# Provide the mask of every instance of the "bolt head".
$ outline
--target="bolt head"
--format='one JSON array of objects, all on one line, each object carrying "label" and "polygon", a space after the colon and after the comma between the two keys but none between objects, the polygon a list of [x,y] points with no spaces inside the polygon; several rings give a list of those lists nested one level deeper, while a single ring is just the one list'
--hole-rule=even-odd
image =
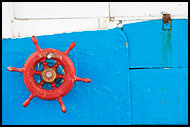
[{"label": "bolt head", "polygon": [[46,77],[50,78],[50,76],[51,78],[53,74],[50,72],[46,72]]}]

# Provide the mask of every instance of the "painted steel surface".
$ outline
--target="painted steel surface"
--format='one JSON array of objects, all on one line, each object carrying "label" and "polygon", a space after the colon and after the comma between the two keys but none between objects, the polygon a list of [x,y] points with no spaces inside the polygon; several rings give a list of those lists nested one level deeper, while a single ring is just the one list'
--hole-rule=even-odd
[{"label": "painted steel surface", "polygon": [[131,124],[149,125],[153,124],[153,125],[157,124],[157,125],[161,124],[168,125],[176,125],[174,124],[187,125],[188,123],[188,68],[175,68],[165,69],[161,68],[163,69],[138,69],[130,70],[131,94],[131,115],[132,119]]},{"label": "painted steel surface", "polygon": [[123,26],[123,30],[126,36],[129,43],[128,45],[129,47],[129,60],[130,68],[137,68],[158,67],[187,67],[188,65],[188,20],[182,20],[172,19],[172,28],[169,32],[169,30],[163,30],[162,27],[162,20],[158,20],[146,21],[137,23],[127,24]]},{"label": "painted steel surface", "polygon": [[171,32],[162,30],[162,20],[148,21],[123,25],[123,31],[119,28],[108,30],[78,32],[37,37],[42,44],[41,48],[45,48],[49,47],[63,51],[69,46],[69,42],[77,41],[77,47],[70,52],[69,57],[73,62],[76,70],[76,74],[82,77],[89,77],[92,81],[89,86],[81,82],[76,82],[73,88],[63,99],[65,105],[68,109],[66,115],[60,112],[55,108],[59,105],[54,101],[49,102],[34,98],[33,106],[29,106],[24,110],[20,104],[25,100],[29,93],[24,85],[21,74],[16,75],[12,73],[7,72],[6,67],[10,64],[21,68],[27,58],[34,50],[34,45],[30,43],[30,38],[14,39],[3,39],[2,43],[3,49],[2,60],[2,116],[3,124],[92,124],[145,124],[188,124],[188,92],[187,88],[188,76],[188,60],[187,56],[188,48],[188,20],[172,20],[172,28]]},{"label": "painted steel surface", "polygon": [[15,67],[22,68],[29,55],[35,51],[35,46],[31,42],[31,38],[9,39],[3,39],[2,44],[2,84],[2,116],[3,124],[59,124],[131,124],[130,94],[128,73],[129,75],[128,62],[128,50],[126,46],[126,39],[121,29],[117,28],[116,29],[95,31],[78,32],[44,36],[37,36],[41,49],[50,48],[65,51],[71,42],[75,41],[77,45],[70,53],[68,56],[72,60],[76,70],[76,75],[80,75],[82,77],[86,77],[90,78],[92,82],[88,85],[87,85],[82,82],[75,82],[75,84],[71,90],[63,99],[64,104],[67,108],[67,113],[63,114],[59,109],[59,104],[55,100],[47,101],[36,98],[33,99],[31,103],[27,108],[23,108],[22,104],[30,94],[24,84],[21,73],[11,73],[6,70],[6,67],[10,65]]},{"label": "painted steel surface", "polygon": [[150,125],[151,124],[188,124],[188,20],[176,20],[172,19],[172,30],[162,30],[162,20],[157,20],[141,22],[137,23],[127,24],[123,26],[123,30],[128,39],[129,53],[130,74],[131,102],[131,124],[140,124],[138,125],[146,124]]}]

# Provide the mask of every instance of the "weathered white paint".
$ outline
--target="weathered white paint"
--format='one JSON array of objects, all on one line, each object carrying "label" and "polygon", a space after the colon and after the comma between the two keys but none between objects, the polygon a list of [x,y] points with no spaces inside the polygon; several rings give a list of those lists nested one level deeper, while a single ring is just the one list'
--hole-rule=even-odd
[{"label": "weathered white paint", "polygon": [[25,2],[19,3],[21,2],[16,2],[15,4],[14,2],[15,18],[22,19],[45,18],[74,18],[99,17],[108,17],[108,3],[106,2],[44,2]]},{"label": "weathered white paint", "polygon": [[187,18],[188,16],[188,3],[186,2],[111,2],[110,5],[110,16],[113,17],[131,19],[144,19],[158,18],[162,18],[162,14],[163,12],[170,13],[172,17],[180,17]]},{"label": "weathered white paint", "polygon": [[[188,19],[188,2],[52,2],[7,2],[3,2],[2,19],[2,37],[6,38],[25,37],[35,35],[43,35],[67,32],[80,31],[94,30],[105,29],[110,29],[116,27],[122,27],[123,24],[138,22],[149,20],[160,19],[162,18],[162,12],[166,12],[171,14],[172,19],[178,18],[183,19]],[[122,22],[121,24],[120,19]]]},{"label": "weathered white paint", "polygon": [[14,30],[14,37],[25,37],[35,35],[49,35],[59,33],[76,31],[95,30],[101,28],[99,27],[100,25],[102,29],[104,28],[104,24],[99,24],[99,21],[104,19],[92,18],[94,19],[59,19],[35,20],[16,20],[13,22]]},{"label": "weathered white paint", "polygon": [[11,8],[9,7],[11,7],[10,3],[7,3],[3,2],[2,5],[2,38],[8,38],[12,37],[11,24],[11,20],[12,22],[11,17],[12,19],[11,12]]}]

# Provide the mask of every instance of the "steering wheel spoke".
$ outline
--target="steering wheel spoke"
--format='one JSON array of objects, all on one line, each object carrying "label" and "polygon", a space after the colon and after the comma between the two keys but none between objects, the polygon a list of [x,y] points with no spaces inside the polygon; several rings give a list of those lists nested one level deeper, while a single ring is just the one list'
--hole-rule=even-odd
[{"label": "steering wheel spoke", "polygon": [[57,61],[56,62],[54,65],[55,66],[50,67],[55,71],[56,71],[57,67],[61,64]]},{"label": "steering wheel spoke", "polygon": [[34,71],[34,74],[42,76],[42,71]]},{"label": "steering wheel spoke", "polygon": [[56,90],[57,89],[55,81],[51,82],[51,84],[52,88],[53,86],[53,90]]},{"label": "steering wheel spoke", "polygon": [[62,78],[60,79],[64,78],[64,75],[60,74],[57,73],[56,75],[56,79],[58,78]]},{"label": "steering wheel spoke", "polygon": [[43,62],[44,70],[47,68],[49,68],[49,65],[48,67],[47,62]]},{"label": "steering wheel spoke", "polygon": [[38,86],[39,86],[41,89],[43,85],[44,87],[45,81],[43,79],[42,80]]}]

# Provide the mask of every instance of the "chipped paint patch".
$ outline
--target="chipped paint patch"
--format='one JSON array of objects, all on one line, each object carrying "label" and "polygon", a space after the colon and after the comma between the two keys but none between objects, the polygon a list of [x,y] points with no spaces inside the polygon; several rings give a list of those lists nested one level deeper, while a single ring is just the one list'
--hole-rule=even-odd
[{"label": "chipped paint patch", "polygon": [[126,46],[128,49],[128,42],[126,42]]}]

